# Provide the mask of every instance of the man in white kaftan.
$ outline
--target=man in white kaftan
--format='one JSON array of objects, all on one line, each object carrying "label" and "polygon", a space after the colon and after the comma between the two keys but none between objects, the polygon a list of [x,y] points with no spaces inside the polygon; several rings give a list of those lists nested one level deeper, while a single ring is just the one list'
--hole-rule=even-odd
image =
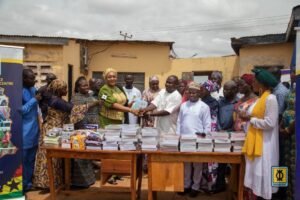
[{"label": "man in white kaftan", "polygon": [[[135,100],[141,99],[142,96],[140,90],[133,86],[134,79],[133,75],[128,74],[128,75],[125,76],[125,86],[123,86],[123,90],[125,91],[128,101],[128,104],[132,104]],[[137,124],[138,122],[138,117],[131,113],[128,113],[129,123],[130,124]]]},{"label": "man in white kaftan", "polygon": [[[211,131],[211,120],[210,109],[208,105],[207,105],[199,99],[200,93],[200,85],[193,82],[189,84],[189,100],[181,105],[180,110],[178,117],[177,124],[177,134],[183,135],[188,134],[202,133],[206,134]],[[200,187],[200,183],[202,176],[202,163],[184,163],[184,187],[186,192],[191,188],[190,196],[194,198],[197,194]],[[194,169],[192,177],[192,167]]]},{"label": "man in white kaftan", "polygon": [[[167,89],[162,89],[148,107],[141,111],[147,118],[147,113],[149,116],[153,116],[157,117],[156,121],[154,126],[160,131],[161,135],[167,135],[176,134],[176,124],[177,120],[178,112],[175,108],[180,105],[182,97],[181,97],[180,93],[176,90],[178,83],[178,79],[176,76],[172,75],[167,78],[167,80],[165,85]],[[147,111],[152,111],[154,112],[149,112]]]}]

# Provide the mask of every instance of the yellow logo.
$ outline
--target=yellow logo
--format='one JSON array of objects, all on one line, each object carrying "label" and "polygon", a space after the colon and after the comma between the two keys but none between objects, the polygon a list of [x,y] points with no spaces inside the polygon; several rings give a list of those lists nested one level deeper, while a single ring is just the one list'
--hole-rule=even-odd
[{"label": "yellow logo", "polygon": [[272,167],[272,186],[275,187],[287,187],[288,185],[288,168],[286,167]]}]

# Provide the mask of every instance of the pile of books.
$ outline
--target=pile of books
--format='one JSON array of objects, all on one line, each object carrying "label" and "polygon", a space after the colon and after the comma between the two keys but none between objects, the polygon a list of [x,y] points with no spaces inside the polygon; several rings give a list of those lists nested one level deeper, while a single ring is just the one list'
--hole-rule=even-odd
[{"label": "pile of books", "polygon": [[183,152],[196,152],[197,148],[197,135],[195,134],[183,134],[182,136],[181,134],[180,141],[180,151]]},{"label": "pile of books", "polygon": [[150,127],[146,127],[141,129],[141,139],[140,137],[141,143],[141,149],[144,150],[157,150],[158,141],[159,133],[157,129],[155,128]]},{"label": "pile of books", "polygon": [[229,139],[230,133],[228,132],[211,132],[210,135],[211,138],[214,139],[226,140]]},{"label": "pile of books", "polygon": [[211,138],[207,137],[204,138],[199,136],[197,138],[197,145],[198,143],[197,151],[200,152],[212,152],[213,150],[213,140]]},{"label": "pile of books", "polygon": [[233,152],[240,152],[242,151],[242,147],[243,147],[246,136],[247,135],[243,132],[231,132],[231,136],[230,138],[232,145]]},{"label": "pile of books", "polygon": [[165,135],[160,138],[160,150],[163,151],[168,151],[175,152],[179,151],[179,147],[178,149],[179,143],[179,136],[177,135]]},{"label": "pile of books", "polygon": [[136,124],[123,124],[121,130],[121,141],[119,142],[119,146],[120,150],[124,150],[127,151],[132,150],[136,150],[136,146],[138,142],[138,136],[139,130],[140,130],[138,125]]},{"label": "pile of books", "polygon": [[71,141],[71,137],[74,133],[74,124],[64,124],[63,127],[63,129],[61,133],[61,146],[62,148],[66,148],[70,149],[72,148]]},{"label": "pile of books", "polygon": [[85,143],[86,145],[86,149],[91,150],[102,150],[102,135],[98,132],[90,131],[86,138]]},{"label": "pile of books", "polygon": [[46,145],[48,145],[59,146],[61,142],[61,135],[62,129],[60,128],[53,128],[48,131],[43,139],[43,143]]},{"label": "pile of books", "polygon": [[215,139],[214,142],[214,152],[231,152],[231,141],[228,139]]},{"label": "pile of books", "polygon": [[121,125],[109,125],[105,127],[104,137],[104,141],[102,143],[103,147],[102,145],[103,150],[118,150],[119,148],[118,142],[122,141],[121,140],[120,134],[121,132]]}]

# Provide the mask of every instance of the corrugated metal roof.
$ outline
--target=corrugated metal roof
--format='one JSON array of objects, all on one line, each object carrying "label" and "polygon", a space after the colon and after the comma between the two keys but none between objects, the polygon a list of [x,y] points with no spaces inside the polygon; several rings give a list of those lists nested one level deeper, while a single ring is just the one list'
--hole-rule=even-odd
[{"label": "corrugated metal roof", "polygon": [[85,41],[96,42],[103,42],[124,43],[133,43],[152,44],[160,44],[167,45],[171,47],[175,43],[172,41],[162,41],[142,40],[111,40],[91,39],[79,38],[71,37],[51,36],[47,36],[27,35],[10,35],[0,34],[0,44],[1,42],[8,43],[12,43],[33,44],[46,44],[59,45],[63,45],[67,44],[69,40]]}]

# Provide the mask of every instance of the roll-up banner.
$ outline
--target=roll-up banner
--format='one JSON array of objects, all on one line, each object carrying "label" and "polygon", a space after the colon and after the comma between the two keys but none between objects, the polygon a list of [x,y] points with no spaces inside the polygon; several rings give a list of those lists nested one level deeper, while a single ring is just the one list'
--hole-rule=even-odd
[{"label": "roll-up banner", "polygon": [[18,198],[22,199],[23,195],[22,186],[22,116],[20,110],[22,106],[22,80],[23,58],[23,48],[21,47],[8,46],[0,45],[0,199],[13,199]]}]

